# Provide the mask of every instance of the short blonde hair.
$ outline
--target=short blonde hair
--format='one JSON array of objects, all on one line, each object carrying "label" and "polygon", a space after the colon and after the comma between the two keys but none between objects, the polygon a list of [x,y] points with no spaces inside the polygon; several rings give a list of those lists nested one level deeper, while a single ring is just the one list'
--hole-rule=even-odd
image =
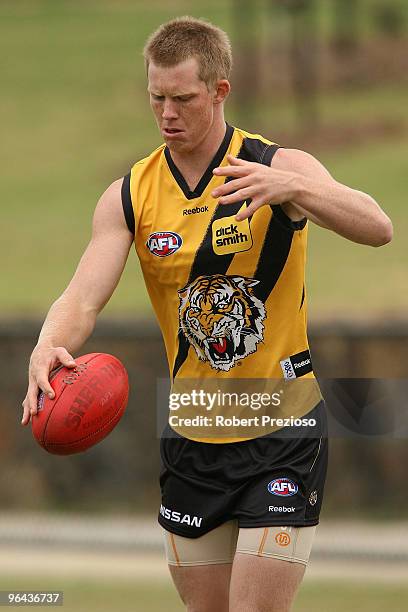
[{"label": "short blonde hair", "polygon": [[197,59],[199,67],[199,78],[206,83],[207,87],[212,86],[219,80],[229,78],[232,66],[232,56],[230,40],[226,32],[207,21],[187,16],[183,16],[163,24],[148,38],[143,52],[146,70],[151,62],[161,66],[173,66],[192,57]]}]

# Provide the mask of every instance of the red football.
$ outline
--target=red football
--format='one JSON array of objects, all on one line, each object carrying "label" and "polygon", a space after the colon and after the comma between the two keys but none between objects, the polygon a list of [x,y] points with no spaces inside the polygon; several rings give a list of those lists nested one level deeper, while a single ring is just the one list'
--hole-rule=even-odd
[{"label": "red football", "polygon": [[49,379],[56,396],[52,399],[42,393],[39,394],[37,415],[32,416],[32,429],[34,437],[43,448],[51,453],[61,455],[73,454],[83,451],[97,443],[109,434],[122,417],[128,401],[129,388],[127,372],[122,363],[112,355],[101,353],[91,353],[75,359],[78,367],[70,368],[61,366],[52,372]]}]

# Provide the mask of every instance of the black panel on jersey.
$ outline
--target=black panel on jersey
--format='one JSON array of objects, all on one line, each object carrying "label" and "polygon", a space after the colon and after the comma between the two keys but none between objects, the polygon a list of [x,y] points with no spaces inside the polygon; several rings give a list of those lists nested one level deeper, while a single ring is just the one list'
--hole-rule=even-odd
[{"label": "black panel on jersey", "polygon": [[[262,141],[251,139],[245,139],[249,152],[255,155],[255,159],[260,163],[267,166],[271,166],[272,160],[276,152],[280,148],[277,144],[265,145]],[[307,222],[307,218],[303,218],[301,221],[295,221],[291,220],[282,209],[280,204],[278,204],[273,206],[273,211],[275,216],[284,227],[292,231],[295,231],[303,229]],[[253,156],[251,160],[253,161]]]},{"label": "black panel on jersey", "polygon": [[230,144],[234,129],[228,124],[226,124],[226,130],[224,138],[219,148],[194,190],[192,192],[183,176],[173,161],[169,148],[166,145],[164,152],[169,168],[174,178],[183,192],[186,198],[190,200],[201,196],[210,181],[213,177],[213,170],[220,165]]},{"label": "black panel on jersey", "polygon": [[178,371],[186,359],[189,351],[190,344],[188,340],[185,336],[181,329],[179,329],[178,336],[178,352],[175,361],[172,375],[174,380],[176,376]]},{"label": "black panel on jersey", "polygon": [[268,298],[280,276],[282,272],[288,257],[293,237],[293,232],[283,231],[280,225],[273,214],[270,220],[265,237],[255,274],[255,278],[260,281],[253,289],[253,293],[264,303]]},{"label": "black panel on jersey", "polygon": [[[286,216],[279,205],[271,206],[273,214],[271,218],[266,232],[264,241],[254,276],[259,282],[253,289],[253,293],[264,303],[268,298],[281,274],[287,259],[290,249],[293,234],[293,230],[287,231],[282,231],[282,227],[281,214]],[[245,139],[247,148],[256,155],[256,159],[261,163],[265,165],[270,166],[273,157],[279,147],[278,145],[266,145],[260,141],[252,139]]]},{"label": "black panel on jersey", "polygon": [[273,205],[272,208],[274,216],[279,223],[286,229],[292,232],[300,230],[304,228],[307,222],[307,218],[306,217],[298,221],[292,220],[283,210],[280,204],[276,205]]},{"label": "black panel on jersey", "polygon": [[299,309],[299,311],[301,310],[304,302],[305,296],[305,287],[303,284],[303,287],[301,301]]},{"label": "black panel on jersey", "polygon": [[265,165],[270,166],[273,158],[276,152],[280,147],[276,144],[270,144],[263,152],[260,159],[259,158],[259,163],[261,163]]},{"label": "black panel on jersey", "polygon": [[238,156],[240,159],[260,163],[264,165],[270,166],[273,156],[279,148],[279,145],[273,144],[270,145],[265,143],[258,139],[250,138],[245,138],[243,141],[240,152]]},{"label": "black panel on jersey", "polygon": [[131,199],[130,184],[130,173],[128,173],[123,179],[121,190],[121,194],[122,204],[123,209],[125,218],[129,231],[133,234],[135,233],[135,223],[134,212]]},{"label": "black panel on jersey", "polygon": [[[282,209],[280,204],[270,206],[273,214],[268,226],[255,274],[255,278],[261,282],[253,288],[254,294],[265,303],[273,289],[281,274],[286,263],[289,254],[294,232],[303,228],[308,220],[305,218],[299,221],[294,221],[290,219]],[[270,167],[274,155],[279,147],[276,145],[271,145],[262,151],[259,158],[259,162]],[[302,308],[304,296],[303,294],[301,306]]]}]

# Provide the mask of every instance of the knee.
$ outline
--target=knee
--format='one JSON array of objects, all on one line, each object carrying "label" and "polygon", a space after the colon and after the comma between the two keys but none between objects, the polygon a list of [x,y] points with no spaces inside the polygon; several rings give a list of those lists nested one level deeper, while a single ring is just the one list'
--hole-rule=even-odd
[{"label": "knee", "polygon": [[276,605],[269,603],[257,603],[252,600],[244,601],[240,602],[237,607],[231,608],[236,612],[249,612],[247,611],[256,612],[290,612],[292,609],[291,605]]},{"label": "knee", "polygon": [[186,612],[229,612],[229,588],[224,588],[219,585],[215,584],[211,587],[205,588],[205,585],[198,582],[193,585],[184,585],[184,588],[178,588],[179,594],[186,608]]}]

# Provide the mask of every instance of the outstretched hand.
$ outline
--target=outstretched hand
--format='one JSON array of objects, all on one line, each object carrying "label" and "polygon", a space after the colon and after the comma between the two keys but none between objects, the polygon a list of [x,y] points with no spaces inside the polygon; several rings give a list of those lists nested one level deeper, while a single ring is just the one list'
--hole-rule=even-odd
[{"label": "outstretched hand", "polygon": [[213,190],[211,194],[213,198],[219,198],[219,204],[229,204],[251,199],[251,203],[237,214],[235,218],[239,222],[251,216],[260,207],[267,204],[279,204],[293,200],[296,192],[295,183],[297,175],[292,172],[278,170],[259,163],[246,161],[228,154],[227,158],[230,165],[215,168],[212,173],[217,176],[233,177],[230,181]]}]

